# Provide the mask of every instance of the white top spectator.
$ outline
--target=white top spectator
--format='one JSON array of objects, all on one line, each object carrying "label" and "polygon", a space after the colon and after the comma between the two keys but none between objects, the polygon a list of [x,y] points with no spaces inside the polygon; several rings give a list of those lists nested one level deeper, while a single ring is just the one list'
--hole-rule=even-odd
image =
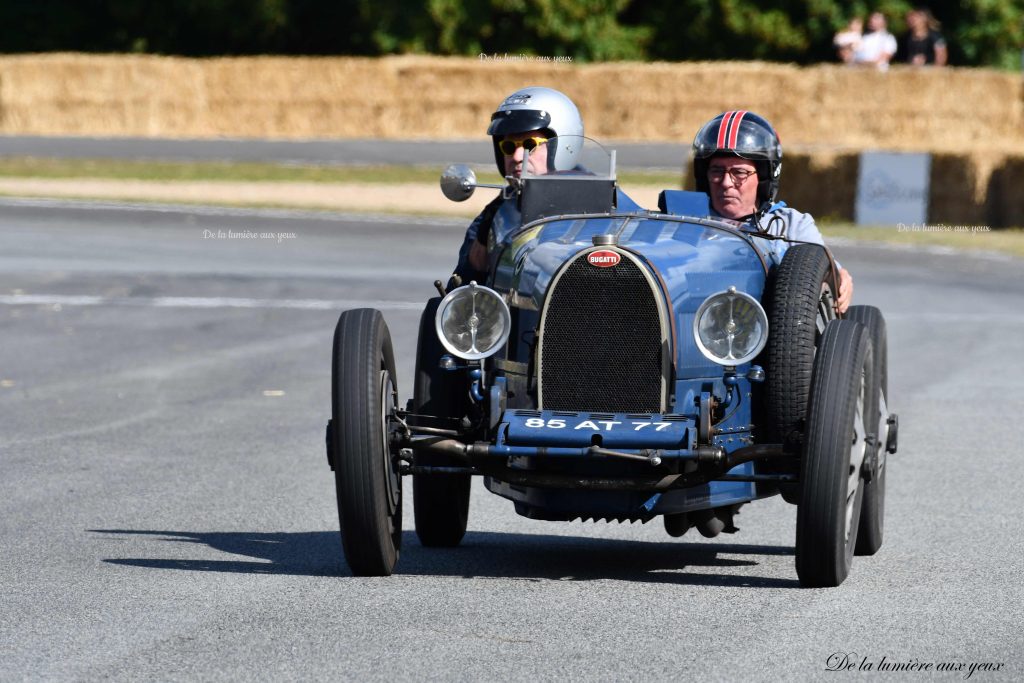
[{"label": "white top spectator", "polygon": [[868,23],[869,33],[864,34],[853,55],[854,63],[862,65],[873,65],[882,70],[887,70],[890,61],[897,51],[897,42],[895,37],[886,30],[886,19],[880,12],[875,12],[870,17]]}]

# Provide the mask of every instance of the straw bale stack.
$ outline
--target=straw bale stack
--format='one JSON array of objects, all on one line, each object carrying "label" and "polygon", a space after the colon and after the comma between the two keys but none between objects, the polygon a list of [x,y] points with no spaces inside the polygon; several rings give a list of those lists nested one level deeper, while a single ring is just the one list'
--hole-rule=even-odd
[{"label": "straw bale stack", "polygon": [[305,138],[475,138],[485,129],[490,113],[509,91],[532,84],[561,88],[579,103],[591,135],[607,139],[652,140],[689,140],[699,125],[718,112],[735,107],[757,111],[773,122],[787,148],[963,150],[977,148],[1024,151],[1024,85],[1016,74],[964,69],[920,70],[894,67],[889,73],[827,65],[803,68],[790,65],[739,62],[570,65],[542,62],[408,56],[376,59],[263,57],[198,59],[129,55],[48,54],[0,57],[0,133]]},{"label": "straw bale stack", "polygon": [[986,205],[985,222],[992,227],[1009,226],[1024,227],[1024,194],[1021,190],[1024,185],[1024,155],[1005,158],[1002,164],[995,168],[989,177],[985,195]]},{"label": "straw bale stack", "polygon": [[775,124],[786,151],[786,195],[793,205],[822,208],[818,214],[852,217],[857,152],[864,149],[933,151],[931,216],[933,220],[1023,224],[1019,189],[1024,152],[1024,83],[1017,74],[975,69],[917,69],[894,67],[888,73],[830,65],[808,67],[744,62],[563,64],[541,61],[404,56],[375,59],[258,57],[199,59],[130,55],[43,54],[0,57],[0,134],[186,137],[481,139],[492,112],[506,94],[525,85],[545,85],[563,90],[579,104],[590,136],[606,140],[689,141],[702,123],[723,110],[741,108],[759,112]]},{"label": "straw bale stack", "polygon": [[799,210],[813,214],[818,219],[853,221],[857,187],[859,159],[856,153],[819,151],[808,153],[799,152],[784,155],[780,198]]},{"label": "straw bale stack", "polygon": [[207,105],[207,121],[203,129],[193,133],[199,136],[211,135],[249,137],[321,138],[338,136],[341,131],[348,132],[360,121],[365,127],[363,137],[379,137],[386,129],[387,101],[400,86],[392,75],[370,59],[352,59],[255,57],[206,60],[203,65]]},{"label": "straw bale stack", "polygon": [[0,132],[11,134],[96,135],[185,135],[204,126],[202,103],[206,95],[203,66],[194,60],[146,56],[99,56],[48,54],[6,57],[0,58]]}]

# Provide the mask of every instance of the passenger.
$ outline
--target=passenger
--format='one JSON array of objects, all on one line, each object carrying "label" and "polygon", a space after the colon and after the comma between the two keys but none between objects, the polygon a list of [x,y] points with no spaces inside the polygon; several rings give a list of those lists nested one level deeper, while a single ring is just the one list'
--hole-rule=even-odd
[{"label": "passenger", "polygon": [[[529,172],[535,175],[541,175],[554,171],[567,171],[575,169],[580,151],[579,137],[584,135],[583,123],[577,107],[567,96],[556,90],[544,87],[528,87],[510,94],[492,115],[487,132],[492,138],[496,165],[502,176],[521,177],[525,149],[529,151]],[[467,230],[455,272],[465,284],[471,280],[482,281],[486,279],[488,242],[492,224],[499,211],[518,214],[515,198],[499,196],[489,204],[471,224]],[[557,149],[549,149],[548,140],[561,135]]]},{"label": "passenger", "polygon": [[[787,207],[784,202],[775,203],[781,175],[782,148],[778,136],[768,121],[756,114],[745,111],[730,111],[717,116],[703,126],[694,139],[692,152],[696,189],[709,194],[712,211],[722,217],[743,222],[754,221],[765,232],[792,240],[824,244],[824,240],[811,215]],[[846,269],[840,267],[840,288],[837,306],[840,312],[845,312],[851,302],[853,293],[853,279]],[[779,240],[780,255],[790,243]]]}]

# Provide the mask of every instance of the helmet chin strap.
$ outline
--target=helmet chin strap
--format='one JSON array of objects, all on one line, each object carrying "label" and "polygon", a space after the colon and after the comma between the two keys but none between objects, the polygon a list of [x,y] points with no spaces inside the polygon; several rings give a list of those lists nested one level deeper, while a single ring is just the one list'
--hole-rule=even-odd
[{"label": "helmet chin strap", "polygon": [[765,201],[758,206],[753,214],[752,213],[751,220],[757,229],[761,231],[760,222],[761,218],[766,214],[773,205],[771,201]]}]

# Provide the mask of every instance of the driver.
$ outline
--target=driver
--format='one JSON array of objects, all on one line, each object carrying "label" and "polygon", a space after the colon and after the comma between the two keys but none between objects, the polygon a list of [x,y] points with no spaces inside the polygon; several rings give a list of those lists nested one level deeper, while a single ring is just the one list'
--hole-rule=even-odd
[{"label": "driver", "polygon": [[[517,178],[521,176],[525,150],[529,151],[529,172],[535,175],[543,175],[549,172],[574,170],[581,147],[573,142],[584,135],[583,123],[577,107],[567,96],[556,90],[544,87],[528,87],[516,91],[507,97],[493,114],[487,132],[492,138],[496,165],[503,176]],[[518,212],[516,197],[499,196],[489,204],[468,227],[455,272],[465,283],[471,280],[482,281],[486,279],[488,241],[492,224],[498,212]],[[547,141],[558,136],[563,138],[549,146]]]},{"label": "driver", "polygon": [[[782,151],[778,136],[768,121],[754,113],[740,110],[726,112],[715,117],[701,128],[694,139],[692,152],[696,189],[709,195],[713,212],[722,217],[742,222],[754,221],[765,232],[791,240],[824,244],[824,240],[811,215],[799,212],[775,200],[779,187]],[[840,267],[839,297],[836,305],[842,314],[851,303],[853,292],[853,278],[845,268]],[[776,242],[784,250],[790,243],[780,240]]]}]

